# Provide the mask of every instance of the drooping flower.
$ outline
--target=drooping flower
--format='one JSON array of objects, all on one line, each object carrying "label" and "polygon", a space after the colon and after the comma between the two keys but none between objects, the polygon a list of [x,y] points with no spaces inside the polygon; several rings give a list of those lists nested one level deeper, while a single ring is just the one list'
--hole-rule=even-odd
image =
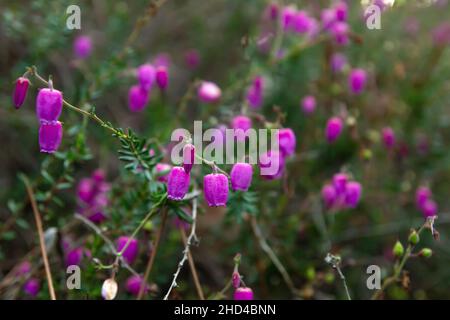
[{"label": "drooping flower", "polygon": [[31,278],[24,284],[23,288],[24,292],[32,297],[36,297],[38,294],[40,290],[40,280],[36,278]]},{"label": "drooping flower", "polygon": [[251,184],[253,173],[253,168],[250,164],[246,163],[236,163],[232,168],[230,173],[232,189],[235,191],[238,190],[243,191],[247,191]]},{"label": "drooping flower", "polygon": [[144,89],[139,85],[133,85],[129,90],[128,95],[128,99],[129,109],[134,112],[142,111],[147,104],[148,103],[149,95],[149,91],[148,91]]},{"label": "drooping flower", "polygon": [[189,143],[183,147],[183,167],[185,171],[185,172],[189,174],[194,164],[195,158],[195,146]]},{"label": "drooping flower", "polygon": [[162,66],[158,66],[156,70],[156,81],[158,85],[161,90],[166,90],[168,85],[169,79],[168,71],[167,67]]},{"label": "drooping flower", "polygon": [[301,104],[303,112],[307,114],[313,113],[316,107],[316,100],[314,96],[310,95],[309,95],[307,96],[306,96],[302,99]]},{"label": "drooping flower", "polygon": [[248,287],[240,287],[236,289],[234,293],[234,300],[252,300],[254,299],[254,295],[252,289]]},{"label": "drooping flower", "polygon": [[16,81],[16,82],[13,94],[13,102],[16,109],[20,108],[23,104],[25,100],[30,82],[27,78],[23,77],[19,77]]},{"label": "drooping flower", "polygon": [[161,182],[167,183],[169,174],[172,168],[173,167],[169,164],[165,163],[159,163],[155,165],[155,170],[158,177],[157,180]]},{"label": "drooping flower", "polygon": [[81,179],[77,187],[77,192],[79,208],[79,213],[87,217],[91,221],[95,223],[100,223],[107,218],[104,211],[107,206],[109,201],[108,196],[108,192],[110,189],[110,184],[105,181],[105,175],[104,171],[100,169],[96,169],[91,175],[92,176]]},{"label": "drooping flower", "polygon": [[231,122],[231,126],[234,130],[234,134],[238,142],[239,141],[245,141],[246,137],[248,136],[248,132],[247,132],[252,126],[252,122],[250,118],[246,116],[242,115],[241,115],[234,117]]},{"label": "drooping flower", "polygon": [[295,134],[293,130],[289,128],[281,128],[283,129],[279,129],[277,134],[279,146],[281,152],[284,157],[289,156],[295,153],[296,145],[296,138]]},{"label": "drooping flower", "polygon": [[250,106],[251,107],[255,109],[261,107],[261,105],[263,101],[264,80],[261,76],[257,76],[253,81],[252,85],[249,88],[247,92],[247,100]]},{"label": "drooping flower", "polygon": [[198,96],[199,100],[205,103],[214,103],[216,102],[220,99],[221,95],[221,90],[215,83],[206,81],[203,81],[200,85],[198,89]]},{"label": "drooping flower", "polygon": [[[125,249],[122,254],[123,257],[128,264],[132,264],[134,262],[137,257],[139,250],[138,242],[135,238],[130,239],[130,238],[126,236],[122,236],[118,238],[117,243],[117,252],[121,252],[124,248]],[[125,247],[129,241],[128,247],[127,245],[126,249]]]},{"label": "drooping flower", "polygon": [[337,197],[335,189],[333,185],[327,184],[322,188],[321,192],[322,198],[327,208],[331,208],[334,204],[336,200]]},{"label": "drooping flower", "polygon": [[365,70],[358,68],[352,70],[349,76],[349,87],[351,91],[355,94],[360,94],[364,89],[366,83],[367,75]]},{"label": "drooping flower", "polygon": [[133,295],[137,296],[140,292],[141,286],[144,286],[144,293],[148,292],[149,291],[149,287],[144,281],[142,277],[138,275],[131,275],[126,281],[126,285],[125,285],[127,292],[128,292]]},{"label": "drooping flower", "polygon": [[356,207],[360,199],[362,189],[361,184],[355,181],[350,181],[346,184],[345,197],[345,203],[347,207],[354,208]]},{"label": "drooping flower", "polygon": [[259,160],[260,174],[264,179],[268,180],[272,180],[281,178],[284,172],[285,164],[285,159],[281,152],[279,152],[272,150],[270,150],[265,153],[261,155]]},{"label": "drooping flower", "polygon": [[293,6],[285,6],[281,11],[281,18],[280,22],[284,31],[287,31],[292,28],[296,12],[297,11],[295,7]]},{"label": "drooping flower", "polygon": [[347,23],[343,22],[336,22],[331,26],[330,31],[333,36],[336,43],[336,44],[341,45],[347,45],[349,42],[349,28]]},{"label": "drooping flower", "polygon": [[339,1],[334,7],[335,15],[337,21],[339,21],[343,22],[347,21],[348,12],[348,8],[347,4],[343,1]]},{"label": "drooping flower", "polygon": [[68,251],[65,256],[65,262],[66,266],[75,265],[80,265],[82,258],[89,254],[88,253],[85,248],[81,247],[79,247]]},{"label": "drooping flower", "polygon": [[168,197],[170,200],[174,200],[178,201],[183,199],[189,189],[190,180],[190,176],[183,167],[173,167],[168,177],[167,187]]},{"label": "drooping flower", "polygon": [[86,35],[82,35],[77,37],[74,41],[73,46],[74,53],[78,58],[85,59],[91,55],[92,49],[92,41],[90,37]]},{"label": "drooping flower", "polygon": [[54,153],[58,149],[62,139],[63,131],[61,122],[57,121],[53,121],[51,122],[42,122],[40,126],[39,133],[39,139],[40,151],[44,153]]},{"label": "drooping flower", "polygon": [[348,180],[348,176],[344,173],[338,173],[334,175],[332,180],[334,188],[338,196],[339,195],[345,194]]},{"label": "drooping flower", "polygon": [[326,127],[326,131],[325,131],[327,142],[331,143],[337,140],[337,138],[341,135],[343,128],[343,121],[338,117],[333,117],[328,120]]},{"label": "drooping flower", "polygon": [[41,122],[45,121],[46,122],[52,122],[57,121],[60,115],[62,110],[63,98],[62,92],[58,90],[50,88],[43,88],[39,90],[36,101],[36,109],[38,118]]},{"label": "drooping flower", "polygon": [[219,173],[213,173],[204,176],[203,182],[204,192],[204,196],[207,203],[209,207],[226,206],[228,198],[228,179],[226,175]]},{"label": "drooping flower", "polygon": [[393,147],[395,143],[395,134],[392,128],[388,127],[386,127],[382,129],[382,137],[385,147],[389,149]]},{"label": "drooping flower", "polygon": [[149,64],[142,64],[137,70],[137,77],[140,85],[143,90],[148,91],[151,89],[156,77],[156,71],[153,65]]}]

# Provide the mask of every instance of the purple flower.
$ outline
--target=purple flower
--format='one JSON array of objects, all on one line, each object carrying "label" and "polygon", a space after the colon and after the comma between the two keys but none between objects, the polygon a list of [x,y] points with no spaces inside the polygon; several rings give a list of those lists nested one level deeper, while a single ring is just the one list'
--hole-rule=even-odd
[{"label": "purple flower", "polygon": [[79,36],[74,40],[73,49],[76,56],[82,59],[84,59],[91,55],[92,47],[92,42],[90,37],[85,35],[80,35],[82,36]]},{"label": "purple flower", "polygon": [[347,59],[345,55],[340,53],[336,53],[332,55],[330,63],[332,71],[335,73],[338,73],[342,71],[347,64]]},{"label": "purple flower", "polygon": [[207,203],[209,207],[226,206],[228,198],[228,179],[226,175],[219,173],[214,173],[205,175],[203,180],[204,196]]},{"label": "purple flower", "polygon": [[253,173],[253,168],[250,164],[246,163],[236,163],[232,168],[231,172],[230,173],[232,189],[236,192],[236,190],[247,191],[251,184]]},{"label": "purple flower", "polygon": [[185,57],[185,62],[188,67],[192,69],[194,69],[198,67],[200,63],[200,55],[198,51],[194,49],[189,49],[185,54],[184,59]]},{"label": "purple flower", "polygon": [[432,197],[432,193],[430,189],[428,187],[422,186],[416,190],[415,198],[418,209],[423,210],[425,202]]},{"label": "purple flower", "polygon": [[142,89],[146,90],[144,91],[149,91],[151,88],[155,80],[156,74],[155,68],[150,64],[145,64],[138,67],[137,72],[137,77],[140,85]]},{"label": "purple flower", "polygon": [[267,15],[271,20],[275,20],[278,18],[279,10],[278,4],[273,2],[269,4],[266,10],[267,14]]},{"label": "purple flower", "polygon": [[35,278],[31,278],[24,284],[23,289],[25,293],[33,297],[36,297],[38,294],[40,290],[40,283],[39,279]]},{"label": "purple flower", "polygon": [[284,157],[289,156],[295,153],[296,145],[296,138],[295,134],[293,130],[289,128],[283,128],[278,130],[278,134],[277,134],[279,145],[280,150],[282,154]]},{"label": "purple flower", "polygon": [[198,96],[199,100],[205,103],[214,103],[216,102],[220,99],[221,95],[221,90],[215,83],[206,81],[203,81],[200,85],[198,89]]},{"label": "purple flower", "polygon": [[292,24],[293,26],[294,31],[298,32],[299,33],[307,33],[310,29],[311,25],[311,21],[309,16],[306,11],[300,10],[298,11],[297,11],[293,18]]},{"label": "purple flower", "polygon": [[354,94],[358,94],[362,92],[365,86],[367,77],[366,71],[362,69],[353,69],[350,74],[349,77],[349,85],[350,89]]},{"label": "purple flower", "polygon": [[336,117],[333,117],[329,119],[327,123],[325,132],[327,141],[331,143],[337,140],[337,138],[341,135],[343,128],[343,122],[340,118]]},{"label": "purple flower", "polygon": [[39,139],[40,151],[44,153],[54,153],[58,149],[62,139],[63,131],[61,122],[57,121],[53,121],[51,122],[45,122],[41,123],[39,131]]},{"label": "purple flower", "polygon": [[186,173],[189,174],[193,166],[195,159],[195,146],[189,143],[183,147],[183,167]]},{"label": "purple flower", "polygon": [[186,173],[184,167],[173,167],[168,177],[167,188],[168,195],[168,199],[178,201],[183,199],[189,189],[190,179],[190,174]]},{"label": "purple flower", "polygon": [[172,167],[170,164],[162,163],[158,163],[157,165],[156,163],[155,169],[156,173],[158,176],[157,180],[161,182],[167,183],[168,179],[168,176]]},{"label": "purple flower", "polygon": [[96,169],[92,174],[92,178],[96,183],[100,183],[105,181],[105,174],[104,170],[100,169]]},{"label": "purple flower", "polygon": [[423,205],[422,212],[425,218],[433,217],[437,215],[438,209],[436,202],[431,199],[427,199]]},{"label": "purple flower", "polygon": [[86,203],[89,203],[94,197],[96,192],[95,187],[94,181],[92,179],[88,178],[82,178],[78,184],[77,190],[78,198],[82,201]]},{"label": "purple flower", "polygon": [[129,241],[128,245],[122,254],[123,257],[128,264],[132,264],[135,260],[137,257],[139,249],[138,242],[137,240],[133,238],[134,239],[129,240],[130,238],[126,236],[122,236],[118,238],[117,243],[117,252],[121,252],[125,247]]},{"label": "purple flower", "polygon": [[333,176],[333,185],[338,196],[343,194],[346,192],[346,188],[348,180],[348,176],[346,174],[342,173],[338,173]]},{"label": "purple flower", "polygon": [[62,109],[63,100],[63,96],[61,92],[55,89],[48,88],[44,88],[39,90],[36,101],[36,109],[38,118],[41,122],[44,121],[50,122],[57,121],[61,113]]},{"label": "purple flower", "polygon": [[393,147],[395,143],[395,134],[392,128],[388,127],[386,127],[382,129],[382,137],[385,147],[389,149]]},{"label": "purple flower", "polygon": [[347,23],[343,22],[337,22],[332,25],[330,30],[331,32],[334,37],[335,41],[338,45],[347,45],[349,42],[349,38],[348,36],[349,32],[349,28]]},{"label": "purple flower", "polygon": [[334,205],[337,198],[337,195],[335,189],[332,184],[328,184],[324,186],[321,191],[322,198],[327,208],[331,208]]},{"label": "purple flower", "polygon": [[130,88],[128,95],[128,99],[129,109],[134,112],[142,111],[147,104],[149,99],[149,91],[144,90],[140,85],[135,85]]},{"label": "purple flower", "polygon": [[284,172],[285,164],[285,159],[283,154],[276,151],[270,150],[265,153],[261,155],[259,160],[260,174],[264,179],[268,180],[272,180],[281,178]]},{"label": "purple flower", "polygon": [[32,267],[30,262],[28,261],[23,261],[18,267],[15,273],[15,275],[21,277],[19,276],[24,276],[30,273],[31,271],[31,267]]},{"label": "purple flower", "polygon": [[347,21],[348,12],[348,8],[347,4],[343,1],[339,1],[334,7],[336,20],[339,21],[343,22]]},{"label": "purple flower", "polygon": [[170,56],[166,53],[160,53],[155,57],[153,61],[153,65],[156,67],[160,67],[160,66],[164,67],[168,69],[170,65]]},{"label": "purple flower", "polygon": [[141,286],[144,286],[144,291],[145,293],[149,291],[149,287],[144,281],[142,277],[138,275],[131,275],[126,281],[126,285],[125,285],[127,292],[128,292],[133,295],[137,296],[140,292]]},{"label": "purple flower", "polygon": [[65,257],[65,262],[66,266],[75,265],[80,265],[81,261],[83,258],[85,253],[85,249],[81,247],[68,251]]},{"label": "purple flower", "polygon": [[19,77],[16,81],[16,82],[13,94],[13,102],[16,109],[20,108],[23,104],[27,94],[28,89],[30,82],[27,78],[23,77]]},{"label": "purple flower", "polygon": [[251,288],[247,287],[240,287],[236,289],[234,293],[234,300],[253,300],[254,298],[253,292]]},{"label": "purple flower", "polygon": [[436,46],[445,46],[450,44],[450,23],[446,22],[443,22],[432,30],[432,35],[433,41]]},{"label": "purple flower", "polygon": [[301,104],[303,112],[307,114],[313,113],[316,107],[316,100],[314,96],[310,95],[303,97]]},{"label": "purple flower", "polygon": [[293,27],[293,24],[296,13],[296,11],[295,7],[291,6],[285,6],[281,11],[281,21],[282,27],[284,31],[287,31]]},{"label": "purple flower", "polygon": [[241,115],[233,118],[231,122],[231,126],[234,130],[234,136],[236,137],[237,141],[245,141],[246,137],[248,136],[248,132],[247,132],[252,126],[252,122],[250,118],[246,116]]},{"label": "purple flower", "polygon": [[336,15],[334,10],[329,8],[321,11],[321,20],[322,26],[325,30],[329,30],[331,27],[336,21]]},{"label": "purple flower", "polygon": [[255,109],[260,107],[263,101],[263,91],[264,81],[262,77],[261,76],[257,76],[253,81],[252,85],[249,88],[247,92],[247,100],[250,106],[251,107]]},{"label": "purple flower", "polygon": [[169,80],[168,71],[167,67],[163,66],[159,66],[156,70],[156,81],[158,85],[161,90],[166,90],[168,85]]},{"label": "purple flower", "polygon": [[353,181],[351,181],[346,184],[345,197],[345,203],[347,207],[354,208],[356,207],[359,201],[361,196],[361,192],[362,188],[360,183]]}]

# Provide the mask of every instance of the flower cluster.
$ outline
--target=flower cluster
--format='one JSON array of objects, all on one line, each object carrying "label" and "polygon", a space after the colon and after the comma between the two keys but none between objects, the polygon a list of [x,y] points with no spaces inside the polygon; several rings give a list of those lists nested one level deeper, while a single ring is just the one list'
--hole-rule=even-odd
[{"label": "flower cluster", "polygon": [[331,183],[324,185],[321,192],[323,201],[327,209],[338,210],[348,208],[346,209],[354,208],[357,206],[360,200],[362,191],[362,187],[360,183],[356,181],[350,181],[348,175],[344,173],[338,173],[333,176]]},{"label": "flower cluster", "polygon": [[80,180],[78,184],[77,190],[79,209],[79,213],[86,217],[94,223],[102,223],[107,217],[105,210],[108,204],[108,192],[110,189],[110,185],[105,180],[105,173],[100,169],[98,169],[93,172],[91,176]]}]

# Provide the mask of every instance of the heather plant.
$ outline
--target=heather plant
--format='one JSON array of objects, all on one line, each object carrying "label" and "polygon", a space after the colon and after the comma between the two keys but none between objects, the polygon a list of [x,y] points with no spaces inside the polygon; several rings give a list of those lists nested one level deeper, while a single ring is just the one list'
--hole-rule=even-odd
[{"label": "heather plant", "polygon": [[[30,6],[20,3],[1,6],[1,63],[0,120],[3,139],[0,222],[0,297],[6,299],[188,299],[359,299],[450,298],[445,280],[450,274],[446,267],[449,177],[448,125],[449,26],[449,1],[430,1],[425,4],[398,0],[392,6],[383,1],[200,1],[144,0],[106,3],[82,2],[82,30],[68,30],[65,25],[67,1],[32,1]],[[278,142],[252,155],[252,134],[260,128]],[[373,31],[366,26],[365,8],[370,5],[380,6],[382,29]],[[216,150],[233,142],[231,151],[245,150],[233,163],[216,161]],[[80,267],[81,289],[69,289],[66,284],[68,266]],[[217,129],[197,145],[193,121],[201,121],[204,130]],[[378,266],[382,271],[374,289],[367,286],[369,266]],[[179,140],[171,140],[176,129],[185,129]],[[174,149],[181,150],[181,162],[172,158]]]}]

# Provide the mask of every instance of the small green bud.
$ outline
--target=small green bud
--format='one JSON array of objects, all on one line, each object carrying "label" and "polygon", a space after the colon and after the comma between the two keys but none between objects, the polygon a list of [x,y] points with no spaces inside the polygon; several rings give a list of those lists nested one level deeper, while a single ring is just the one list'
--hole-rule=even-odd
[{"label": "small green bud", "polygon": [[400,241],[397,241],[394,246],[393,249],[393,255],[398,258],[402,257],[404,253],[404,248]]},{"label": "small green bud", "polygon": [[326,273],[324,278],[325,282],[329,284],[333,283],[335,279],[335,275],[333,273],[329,272],[330,273]]},{"label": "small green bud", "polygon": [[430,258],[432,255],[432,250],[429,248],[424,248],[420,251],[419,255],[422,257],[426,258]]},{"label": "small green bud", "polygon": [[314,267],[309,267],[306,271],[305,275],[307,279],[311,281],[315,279],[315,275],[316,275]]},{"label": "small green bud", "polygon": [[420,238],[418,234],[414,229],[410,234],[408,238],[409,243],[412,245],[416,245],[418,242],[419,244]]}]

